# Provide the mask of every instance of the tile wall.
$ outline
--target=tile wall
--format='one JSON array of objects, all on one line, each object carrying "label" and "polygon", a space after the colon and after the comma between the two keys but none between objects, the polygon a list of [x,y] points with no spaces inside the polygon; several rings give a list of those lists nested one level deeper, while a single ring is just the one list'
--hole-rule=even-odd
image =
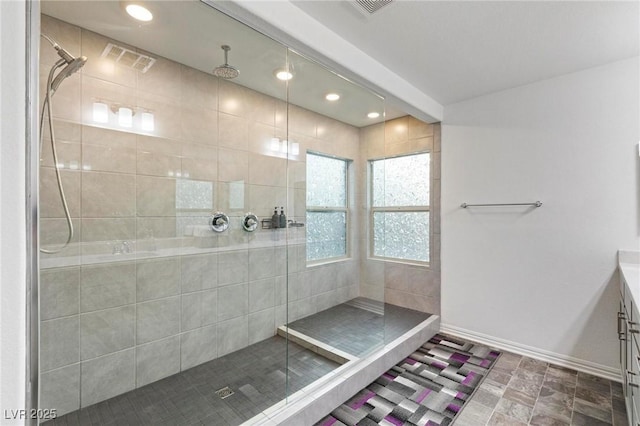
[{"label": "tile wall", "polygon": [[[41,407],[57,409],[59,415],[95,403],[226,354],[274,335],[277,326],[286,322],[287,308],[290,321],[311,314],[359,295],[358,244],[353,244],[351,260],[306,268],[304,227],[247,233],[239,227],[242,216],[250,210],[261,218],[270,217],[274,206],[284,206],[290,219],[305,220],[305,153],[307,149],[358,160],[358,129],[160,57],[145,75],[99,58],[109,40],[97,34],[43,15],[41,29],[75,55],[85,55],[90,59],[82,70],[63,82],[54,99],[54,116],[60,168],[76,234],[70,245],[59,253],[41,256]],[[41,155],[40,234],[42,247],[53,250],[66,240],[66,225],[56,186],[48,132]],[[113,125],[95,125],[92,113],[93,102],[134,107],[134,129],[138,128],[141,111],[153,111],[156,126],[153,132],[115,130]],[[273,136],[300,142],[300,156],[289,156],[269,150]],[[230,215],[231,226],[224,234],[213,234],[208,227],[209,215],[218,209]],[[41,85],[56,58],[55,51],[43,42],[41,50]],[[362,171],[354,163],[354,177]]]},{"label": "tile wall", "polygon": [[[434,314],[440,314],[440,143],[440,123],[429,124],[408,116],[397,118],[381,124],[365,127],[360,130],[360,160],[363,165],[358,176],[359,187],[366,188],[367,176],[366,164],[368,160],[420,152],[431,152],[430,203],[430,261],[428,266],[409,265],[401,263],[373,260],[364,255],[360,259],[360,295],[392,304]],[[369,249],[368,227],[369,215],[369,204],[364,190],[359,200],[358,213],[362,217],[359,242],[361,253],[366,254]]]}]

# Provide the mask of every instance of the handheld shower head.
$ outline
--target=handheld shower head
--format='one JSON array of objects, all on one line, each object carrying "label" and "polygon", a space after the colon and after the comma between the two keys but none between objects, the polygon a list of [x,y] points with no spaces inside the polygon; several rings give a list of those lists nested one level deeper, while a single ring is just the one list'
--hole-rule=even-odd
[{"label": "handheld shower head", "polygon": [[224,51],[225,63],[222,65],[217,67],[213,70],[213,74],[217,77],[228,79],[232,79],[238,77],[239,73],[238,69],[228,64],[228,52],[231,48],[227,45],[222,45],[221,47]]},{"label": "handheld shower head", "polygon": [[54,93],[56,91],[62,82],[62,81],[76,72],[82,67],[84,66],[87,60],[87,56],[80,56],[80,57],[72,59],[62,71],[59,72],[53,81],[51,85],[51,89]]}]

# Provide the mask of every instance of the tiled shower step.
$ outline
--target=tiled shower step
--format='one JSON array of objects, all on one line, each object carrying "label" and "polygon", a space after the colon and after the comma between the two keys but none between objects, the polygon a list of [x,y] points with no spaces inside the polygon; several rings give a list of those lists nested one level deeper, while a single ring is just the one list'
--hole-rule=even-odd
[{"label": "tiled shower step", "polygon": [[[263,426],[288,425],[295,426],[313,424],[321,419],[361,389],[365,387],[386,371],[413,352],[437,333],[440,327],[440,316],[432,315],[408,331],[376,351],[362,358],[348,360],[354,355],[334,352],[330,346],[313,340],[307,340],[306,344],[316,347],[319,354],[325,353],[329,356],[340,356],[345,363],[336,369],[280,402],[245,422],[242,426],[265,425]],[[306,336],[299,332],[297,336],[291,337],[296,333],[283,327],[278,333],[284,333],[291,339],[299,339],[298,344],[303,345]]]}]

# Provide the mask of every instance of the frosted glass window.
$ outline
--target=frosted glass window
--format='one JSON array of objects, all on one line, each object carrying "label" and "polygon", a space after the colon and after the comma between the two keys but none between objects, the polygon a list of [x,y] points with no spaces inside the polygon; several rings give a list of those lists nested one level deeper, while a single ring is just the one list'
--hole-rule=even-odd
[{"label": "frosted glass window", "polygon": [[326,157],[321,155],[307,154],[307,205],[312,206],[335,207],[346,207],[346,178],[347,162],[344,160]]},{"label": "frosted glass window", "polygon": [[396,157],[370,161],[370,177],[371,211],[370,224],[372,228],[370,247],[370,252],[373,257],[424,263],[429,262],[430,208],[430,153],[419,153]]},{"label": "frosted glass window", "polygon": [[372,161],[372,179],[373,207],[407,206],[429,206],[430,153],[417,154]]},{"label": "frosted glass window", "polygon": [[328,157],[308,152],[306,158],[306,187],[306,230],[307,260],[313,262],[328,259],[343,258],[348,254],[347,240],[347,220],[348,216],[347,201],[347,180],[348,160]]},{"label": "frosted glass window", "polygon": [[389,258],[403,259],[424,262],[429,262],[429,212],[374,212],[374,219],[373,252],[375,256]]},{"label": "frosted glass window", "polygon": [[307,212],[306,218],[307,230],[307,260],[313,261],[323,259],[346,256],[346,212]]}]

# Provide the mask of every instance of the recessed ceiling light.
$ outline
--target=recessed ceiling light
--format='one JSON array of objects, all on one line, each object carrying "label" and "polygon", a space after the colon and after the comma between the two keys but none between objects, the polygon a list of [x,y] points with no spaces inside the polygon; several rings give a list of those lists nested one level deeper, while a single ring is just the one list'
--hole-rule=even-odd
[{"label": "recessed ceiling light", "polygon": [[153,17],[152,13],[146,8],[140,5],[136,4],[129,4],[124,8],[130,16],[137,20],[145,22],[152,21]]},{"label": "recessed ceiling light", "polygon": [[275,71],[275,75],[278,79],[283,81],[287,81],[293,78],[293,74],[290,72],[286,70],[282,69]]},{"label": "recessed ceiling light", "polygon": [[371,112],[367,114],[367,117],[372,119],[377,118],[381,115],[377,112]]},{"label": "recessed ceiling light", "polygon": [[340,99],[340,95],[339,95],[335,93],[330,93],[325,96],[325,98],[329,101],[335,101],[339,99]]}]

